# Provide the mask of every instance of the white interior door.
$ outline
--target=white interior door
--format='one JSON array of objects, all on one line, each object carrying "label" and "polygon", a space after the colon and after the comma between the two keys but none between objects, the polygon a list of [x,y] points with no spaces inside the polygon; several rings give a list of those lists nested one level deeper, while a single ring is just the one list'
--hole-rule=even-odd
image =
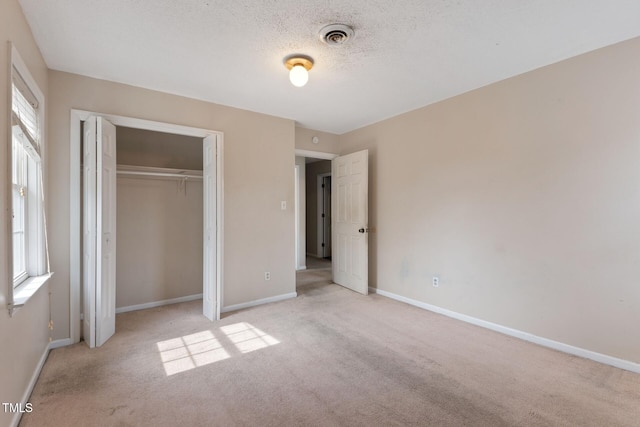
[{"label": "white interior door", "polygon": [[83,166],[82,170],[83,190],[82,206],[83,244],[82,272],[83,294],[83,338],[91,348],[95,347],[96,320],[95,316],[96,266],[96,223],[97,215],[96,211],[97,205],[96,201],[97,157],[97,118],[93,115],[85,121],[82,141],[83,153]]},{"label": "white interior door", "polygon": [[333,282],[365,295],[368,295],[368,150],[364,150],[335,158],[332,162],[332,188],[331,195],[332,217],[332,248]]},{"label": "white interior door", "polygon": [[93,116],[86,119],[84,127],[83,150],[83,260],[84,317],[83,326],[84,337],[90,347],[101,346],[115,333],[116,253],[116,127],[102,118]]},{"label": "white interior door", "polygon": [[104,119],[97,117],[97,218],[97,235],[98,241],[96,258],[97,262],[96,273],[97,280],[96,285],[96,346],[102,346],[115,332],[116,278],[116,127]]},{"label": "white interior door", "polygon": [[203,240],[203,313],[209,320],[220,320],[220,308],[218,304],[219,296],[217,293],[217,217],[216,194],[217,184],[216,180],[217,142],[217,138],[214,134],[204,138],[203,149],[203,179],[204,193],[203,206],[204,210],[203,215],[204,220],[203,229],[204,233]]}]

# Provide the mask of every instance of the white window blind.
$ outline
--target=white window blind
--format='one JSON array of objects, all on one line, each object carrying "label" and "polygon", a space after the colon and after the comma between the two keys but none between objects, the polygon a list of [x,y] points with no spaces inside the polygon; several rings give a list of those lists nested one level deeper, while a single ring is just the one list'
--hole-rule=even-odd
[{"label": "white window blind", "polygon": [[28,152],[32,150],[39,156],[40,152],[38,113],[38,102],[37,100],[15,68],[12,80],[12,124],[20,126],[28,142],[31,147],[25,146],[25,148]]}]

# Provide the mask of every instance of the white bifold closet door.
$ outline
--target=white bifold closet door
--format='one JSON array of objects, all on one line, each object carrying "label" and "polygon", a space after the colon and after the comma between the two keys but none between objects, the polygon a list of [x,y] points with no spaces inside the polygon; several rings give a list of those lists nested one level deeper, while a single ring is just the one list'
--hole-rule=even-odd
[{"label": "white bifold closet door", "polygon": [[219,290],[217,284],[217,207],[216,202],[217,186],[217,182],[216,178],[217,174],[217,138],[214,134],[205,138],[203,142],[203,220],[203,310],[203,314],[210,320],[220,320],[220,307],[218,303],[220,299]]},{"label": "white bifold closet door", "polygon": [[[116,176],[117,172],[116,159],[116,127],[102,117],[91,116],[84,122],[83,141],[83,262],[83,337],[90,347],[101,346],[115,333],[116,278]],[[203,244],[203,314],[210,320],[220,320],[220,289],[218,285],[217,226],[217,151],[218,143],[216,134],[205,137],[203,143],[204,218],[203,231],[204,235]]]},{"label": "white bifold closet door", "polygon": [[115,332],[116,274],[116,127],[101,117],[91,116],[84,122],[83,155],[83,255],[84,309],[83,334],[90,347],[102,346]]}]

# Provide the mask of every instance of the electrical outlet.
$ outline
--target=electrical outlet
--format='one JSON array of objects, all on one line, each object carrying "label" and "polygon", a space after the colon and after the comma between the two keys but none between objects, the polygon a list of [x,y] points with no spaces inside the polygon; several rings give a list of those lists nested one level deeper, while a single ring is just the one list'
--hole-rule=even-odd
[{"label": "electrical outlet", "polygon": [[271,275],[270,272],[265,272],[264,275],[265,280],[267,281],[271,279]]},{"label": "electrical outlet", "polygon": [[432,283],[433,287],[439,287],[439,277],[437,276],[433,276],[432,279]]}]

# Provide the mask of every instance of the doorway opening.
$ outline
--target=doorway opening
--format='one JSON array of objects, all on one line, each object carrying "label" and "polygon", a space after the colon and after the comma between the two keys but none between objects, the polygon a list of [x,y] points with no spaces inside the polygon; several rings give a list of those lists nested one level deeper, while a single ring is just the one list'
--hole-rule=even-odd
[{"label": "doorway opening", "polygon": [[312,152],[296,150],[296,271],[296,283],[297,287],[313,283],[326,282],[331,282],[332,278],[331,195],[331,159],[338,157],[333,154]]},{"label": "doorway opening", "polygon": [[[295,166],[297,179],[307,174],[300,173],[301,168],[313,170],[315,161],[306,158],[331,159],[331,189],[330,202],[332,215],[331,224],[331,254],[327,257],[323,247],[315,255],[318,260],[328,260],[330,255],[331,269],[331,282],[365,295],[369,293],[368,280],[368,235],[369,231],[368,218],[368,168],[369,157],[368,150],[362,150],[340,156],[301,150],[296,150]],[[296,228],[297,249],[296,254],[297,278],[303,277],[307,267],[300,262],[312,253],[303,254],[301,248],[314,248],[305,241],[314,237],[304,228],[308,223],[300,219]],[[305,205],[297,201],[305,199],[307,204],[312,203],[313,197],[303,193],[303,188],[314,190],[307,185],[296,184],[296,217],[303,217],[302,210]],[[306,211],[306,218],[313,218],[309,213],[316,210],[312,208]],[[326,184],[324,175],[320,182]],[[324,241],[324,234],[319,239]],[[329,173],[322,170],[321,174]],[[322,228],[322,235],[326,229]],[[296,286],[300,286],[299,279]]]},{"label": "doorway opening", "polygon": [[[115,279],[103,280],[100,263],[105,262],[100,254],[101,249],[118,246],[113,233],[102,233],[99,225],[105,221],[97,212],[104,216],[106,211],[97,203],[93,203],[92,199],[101,200],[100,188],[117,188],[115,176],[109,185],[100,184],[101,174],[110,176],[117,175],[97,164],[92,171],[85,166],[92,163],[82,159],[88,148],[81,149],[87,140],[86,121],[104,123],[103,128],[130,128],[135,131],[153,131],[156,138],[161,133],[195,138],[200,142],[202,172],[181,167],[183,173],[175,183],[178,191],[190,191],[192,186],[183,179],[188,176],[195,181],[198,175],[202,175],[201,196],[203,208],[200,235],[202,242],[202,268],[201,283],[203,306],[203,315],[212,320],[219,319],[222,302],[222,293],[223,191],[223,137],[222,133],[203,129],[71,109],[70,208],[70,280],[71,284],[70,305],[70,330],[72,343],[79,342],[82,330],[90,347],[96,345],[95,335],[100,329],[100,322],[108,317],[99,312],[107,307],[115,315]],[[157,170],[155,166],[129,165],[124,172],[130,175],[170,174],[175,171]],[[83,235],[83,224],[87,224],[88,218],[96,220],[98,225],[92,234]],[[97,145],[95,155],[98,159],[104,154],[101,149],[101,131],[95,133]],[[97,184],[83,185],[89,172],[97,175]],[[87,274],[85,265],[95,268],[96,274]],[[103,282],[111,283],[106,292],[100,287]],[[142,303],[127,307],[147,308]],[[107,216],[116,217],[114,210]],[[87,227],[84,232],[92,231],[93,227]],[[141,153],[129,153],[133,158]],[[166,303],[165,299],[151,303]],[[186,297],[193,298],[199,294],[192,294]],[[90,213],[86,216],[88,205]]]}]

